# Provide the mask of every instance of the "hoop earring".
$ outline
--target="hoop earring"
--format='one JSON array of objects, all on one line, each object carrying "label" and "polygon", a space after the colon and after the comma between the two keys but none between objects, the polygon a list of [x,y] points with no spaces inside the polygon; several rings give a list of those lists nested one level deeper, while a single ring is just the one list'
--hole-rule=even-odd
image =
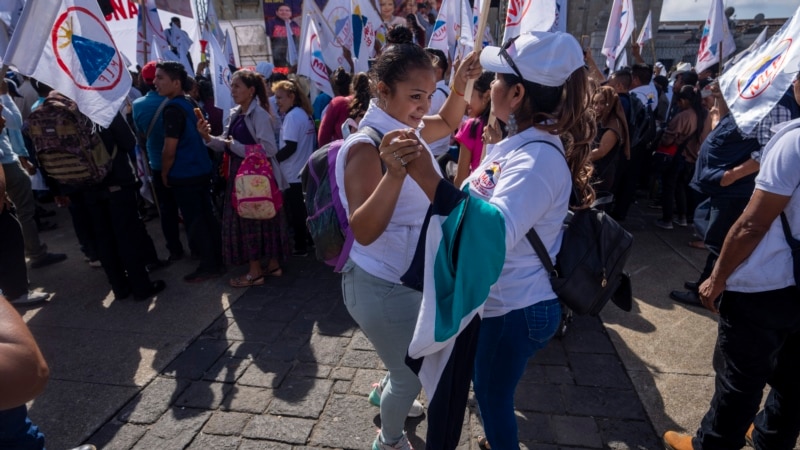
[{"label": "hoop earring", "polygon": [[518,133],[518,128],[515,116],[512,112],[508,118],[507,125],[506,123],[507,132],[509,137],[514,135]]}]

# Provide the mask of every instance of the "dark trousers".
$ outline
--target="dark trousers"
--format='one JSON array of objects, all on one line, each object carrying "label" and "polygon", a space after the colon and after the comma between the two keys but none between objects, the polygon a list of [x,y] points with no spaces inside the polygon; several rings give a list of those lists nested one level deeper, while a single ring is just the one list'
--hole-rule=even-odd
[{"label": "dark trousers", "polygon": [[[724,292],[720,306],[718,334],[714,356],[714,365],[716,373],[715,390],[710,406],[693,441],[693,448],[707,450],[742,448],[745,443],[744,435],[752,422],[755,426],[753,438],[757,450],[792,450],[800,433],[800,334],[800,293],[794,285],[780,290],[755,293]],[[772,387],[763,411],[757,414],[766,383]]]},{"label": "dark trousers", "polygon": [[[662,221],[668,222],[672,222],[675,210],[675,204],[677,199],[677,212],[679,216],[686,216],[686,203],[684,187],[679,185],[679,181],[685,161],[683,155],[678,151],[671,161],[662,175],[662,195],[661,199],[662,207]],[[678,199],[676,194],[680,194]]]},{"label": "dark trousers", "polygon": [[145,267],[152,259],[153,244],[138,213],[136,191],[135,185],[123,188],[115,187],[113,192],[107,189],[87,191],[83,193],[83,201],[91,220],[92,233],[96,241],[99,259],[115,294],[123,297],[128,293],[145,296],[150,288],[150,279]]},{"label": "dark trousers", "polygon": [[68,208],[72,221],[74,230],[82,251],[87,258],[91,261],[99,259],[96,239],[92,232],[92,222],[91,215],[87,208],[83,192],[75,192],[69,195],[70,203]]},{"label": "dark trousers", "polygon": [[626,161],[623,154],[618,161],[617,171],[614,184],[614,201],[611,216],[618,220],[623,221],[626,219],[630,206],[635,199],[635,195],[638,182],[645,165],[648,148],[639,148],[637,149],[631,149],[631,159]]},{"label": "dark trousers", "polygon": [[179,209],[172,190],[165,187],[162,180],[162,171],[153,169],[152,171],[153,177],[152,181],[155,191],[159,208],[161,228],[166,241],[167,248],[170,254],[176,256],[183,255],[184,250],[180,240],[179,225]]},{"label": "dark trousers", "polygon": [[[7,206],[0,214],[0,288],[7,299],[13,300],[27,293],[28,289],[27,267],[25,260],[25,253],[21,226],[14,215]],[[2,421],[0,421],[0,429],[2,429]]]},{"label": "dark trousers", "polygon": [[185,186],[171,186],[171,190],[183,216],[185,226],[187,231],[189,243],[192,253],[200,258],[200,264],[197,270],[206,271],[217,271],[222,267],[221,242],[221,227],[219,221],[214,213],[210,193],[210,187],[208,183],[202,183]]},{"label": "dark trousers", "polygon": [[294,241],[294,250],[297,252],[303,252],[307,251],[308,245],[311,241],[310,234],[307,228],[306,220],[307,218],[307,212],[304,201],[301,183],[291,183],[286,191],[283,191],[284,204],[288,217],[289,225],[293,231]]},{"label": "dark trousers", "polygon": [[29,419],[26,406],[24,405],[7,410],[0,411],[0,448],[6,449],[23,450],[43,450],[45,438],[37,426],[32,423]]},{"label": "dark trousers", "polygon": [[710,276],[715,263],[719,255],[726,236],[732,226],[740,216],[749,201],[749,198],[725,198],[711,197],[710,201],[709,220],[708,228],[704,239],[704,243],[709,252],[705,266],[698,281],[700,284]]}]

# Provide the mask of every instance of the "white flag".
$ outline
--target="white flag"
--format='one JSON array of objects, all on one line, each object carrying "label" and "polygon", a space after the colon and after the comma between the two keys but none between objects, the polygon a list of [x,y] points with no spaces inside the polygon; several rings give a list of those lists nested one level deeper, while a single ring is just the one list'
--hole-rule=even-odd
[{"label": "white flag", "polygon": [[503,39],[504,43],[520,34],[532,31],[550,31],[554,24],[556,19],[556,0],[510,0],[508,5],[505,28]]},{"label": "white flag", "polygon": [[468,0],[443,0],[432,32],[429,38],[428,47],[441,50],[453,60],[457,54],[467,53],[474,45],[474,34],[473,27],[462,27],[462,24],[475,24],[474,13],[474,8],[469,6]]},{"label": "white flag", "polygon": [[303,26],[301,44],[301,50],[299,56],[297,71],[298,75],[303,75],[309,78],[317,89],[334,98],[334,95],[323,56],[321,45],[315,23],[308,15],[303,19]]},{"label": "white flag", "polygon": [[295,43],[294,36],[291,25],[292,25],[291,20],[292,19],[285,21],[285,25],[287,34],[287,61],[291,67],[297,64],[297,48]]},{"label": "white flag", "polygon": [[749,133],[762,118],[768,114],[788,89],[797,73],[800,60],[800,46],[796,44],[800,39],[800,7],[776,34],[752,53],[748,55],[719,78],[720,88],[739,128],[745,133]]},{"label": "white flag", "polygon": [[699,73],[705,70],[715,64],[720,62],[719,47],[722,43],[723,59],[732,54],[736,48],[733,36],[729,29],[727,19],[725,15],[722,0],[712,0],[710,12],[705,24],[699,47],[695,70]]},{"label": "white flag", "polygon": [[768,27],[766,25],[762,31],[748,48],[739,53],[733,58],[725,63],[723,71],[727,70],[734,65],[741,61],[744,57],[757,50],[760,46],[766,42]]},{"label": "white flag", "polygon": [[316,0],[305,0],[303,3],[303,16],[307,19],[310,15],[315,22],[316,27],[319,33],[319,38],[323,51],[323,55],[327,65],[332,71],[341,66],[348,71],[352,71],[352,67],[345,57],[342,50],[342,46],[337,40],[336,35],[332,27],[325,18],[322,12],[316,3]]},{"label": "white flag", "polygon": [[[156,6],[154,0],[147,0],[144,6],[140,6],[140,11],[137,17],[138,22],[137,43],[137,64],[143,66],[153,59],[147,59],[155,51],[163,55],[165,51],[169,51],[169,45],[166,40]],[[157,50],[150,48],[150,45],[158,46]]]},{"label": "white flag", "polygon": [[27,2],[8,47],[4,60],[5,64],[16,66],[19,72],[42,81],[76,102],[81,112],[103,127],[109,126],[128,94],[132,81],[120,53],[116,47],[97,2],[93,0],[37,0]]},{"label": "white flag", "polygon": [[351,7],[353,12],[352,17],[353,43],[353,58],[356,72],[367,72],[369,69],[369,59],[372,54],[377,36],[377,31],[382,24],[379,14],[369,2],[362,6],[358,0],[353,0]]},{"label": "white flag", "polygon": [[652,39],[652,11],[650,11],[641,30],[637,40],[637,44],[641,47],[640,48],[644,47],[645,43]]},{"label": "white flag", "polygon": [[218,43],[224,42],[225,37],[222,33],[222,31],[219,25],[219,20],[214,7],[214,0],[207,0],[206,11],[206,27],[212,34],[216,38]]},{"label": "white flag", "polygon": [[212,80],[214,93],[214,103],[215,107],[221,109],[226,118],[229,114],[231,109],[235,106],[230,92],[231,74],[227,61],[215,37],[209,31],[203,31],[203,39],[208,41],[209,60],[209,72]]},{"label": "white flag", "polygon": [[633,10],[632,0],[614,0],[601,53],[606,56],[606,65],[613,70],[617,65],[617,60],[624,49],[628,40],[631,36],[635,25]]},{"label": "white flag", "polygon": [[226,30],[224,40],[225,38],[225,43],[224,54],[225,58],[230,66],[237,67],[232,41],[229,31]]},{"label": "white flag", "polygon": [[165,60],[160,49],[158,43],[154,37],[149,48],[149,56],[147,61],[154,61],[161,62]]},{"label": "white flag", "polygon": [[556,0],[556,13],[554,23],[551,31],[567,32],[567,20],[568,4],[568,0]]}]

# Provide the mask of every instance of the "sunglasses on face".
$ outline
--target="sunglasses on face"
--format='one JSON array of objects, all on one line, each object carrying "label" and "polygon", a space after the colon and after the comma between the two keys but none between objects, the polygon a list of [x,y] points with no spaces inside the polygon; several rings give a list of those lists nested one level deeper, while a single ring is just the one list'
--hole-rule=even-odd
[{"label": "sunglasses on face", "polygon": [[525,80],[521,73],[516,64],[508,53],[507,49],[514,43],[518,36],[508,40],[501,48],[499,53],[507,62],[518,78]]}]

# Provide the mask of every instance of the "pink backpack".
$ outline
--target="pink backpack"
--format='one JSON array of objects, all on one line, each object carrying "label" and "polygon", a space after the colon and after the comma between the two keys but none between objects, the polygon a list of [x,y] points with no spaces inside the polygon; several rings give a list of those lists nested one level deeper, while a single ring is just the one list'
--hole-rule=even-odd
[{"label": "pink backpack", "polygon": [[264,220],[274,218],[282,206],[283,199],[275,178],[272,166],[265,152],[260,144],[246,146],[246,155],[234,179],[234,184],[232,192],[232,204],[234,209],[241,218],[254,219]]}]

